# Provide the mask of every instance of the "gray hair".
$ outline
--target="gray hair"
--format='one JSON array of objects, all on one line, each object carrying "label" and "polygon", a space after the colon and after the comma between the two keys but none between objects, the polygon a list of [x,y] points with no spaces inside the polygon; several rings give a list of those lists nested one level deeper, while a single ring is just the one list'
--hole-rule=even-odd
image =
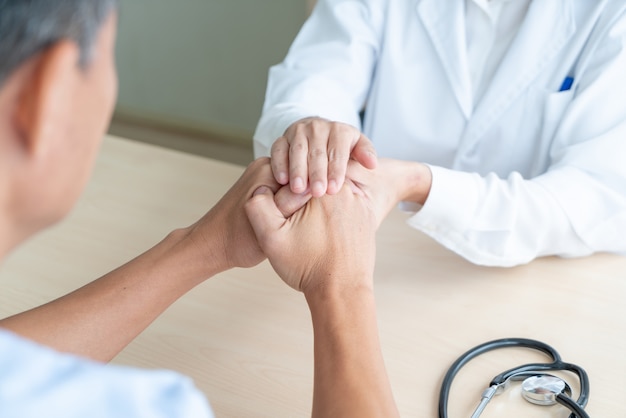
[{"label": "gray hair", "polygon": [[77,65],[86,66],[91,58],[93,44],[103,22],[117,6],[118,0],[0,0],[0,87],[21,64],[60,40],[67,39],[74,41],[79,45],[81,54],[80,61]]}]

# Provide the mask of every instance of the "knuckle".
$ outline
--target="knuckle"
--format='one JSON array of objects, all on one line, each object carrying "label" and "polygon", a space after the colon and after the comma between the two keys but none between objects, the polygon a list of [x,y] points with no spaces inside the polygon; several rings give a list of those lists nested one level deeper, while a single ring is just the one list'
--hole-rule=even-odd
[{"label": "knuckle", "polygon": [[279,153],[285,153],[289,146],[285,137],[281,137],[274,142],[271,149],[272,154]]},{"label": "knuckle", "polygon": [[356,136],[359,131],[354,127],[350,125],[342,123],[338,123],[333,126],[334,134],[340,137],[347,137],[352,138]]},{"label": "knuckle", "polygon": [[295,140],[291,145],[289,149],[289,153],[293,155],[295,153],[300,153],[305,152],[307,148],[306,143],[305,141],[301,140]]},{"label": "knuckle", "polygon": [[309,175],[312,181],[318,180],[322,180],[325,177],[326,173],[326,169],[324,168],[319,167],[315,168],[311,168]]},{"label": "knuckle", "polygon": [[324,125],[328,123],[329,122],[325,119],[319,118],[320,117],[315,117],[307,120],[306,123],[311,127],[319,127]]},{"label": "knuckle", "polygon": [[326,149],[319,147],[313,147],[309,152],[309,160],[326,160],[327,158],[327,153]]},{"label": "knuckle", "polygon": [[333,148],[329,150],[328,154],[328,158],[329,162],[347,162],[349,158],[349,154],[344,151],[344,150],[336,148]]},{"label": "knuckle", "polygon": [[321,134],[328,129],[327,127],[329,122],[325,120],[319,119],[312,119],[309,123],[308,125],[309,129],[314,136],[317,134]]},{"label": "knuckle", "polygon": [[301,121],[303,122],[298,122],[293,128],[292,133],[290,138],[292,141],[298,138],[306,138],[310,129],[309,126],[310,122],[306,121]]}]

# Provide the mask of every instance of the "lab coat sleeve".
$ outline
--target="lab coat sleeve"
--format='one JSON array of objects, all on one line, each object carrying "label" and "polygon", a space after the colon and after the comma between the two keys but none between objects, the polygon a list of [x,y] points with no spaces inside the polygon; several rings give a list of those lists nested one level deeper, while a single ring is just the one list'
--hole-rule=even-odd
[{"label": "lab coat sleeve", "polygon": [[384,2],[380,0],[369,1],[357,0],[319,0],[311,16],[304,25],[291,47],[284,61],[270,69],[263,112],[254,135],[255,156],[268,155],[272,144],[293,123],[302,118],[316,116],[349,124],[360,129],[359,113],[365,102],[376,60],[384,10]]},{"label": "lab coat sleeve", "polygon": [[[474,173],[466,173],[439,167],[431,167],[433,182],[427,202],[407,223],[431,236],[440,243],[475,264],[506,267],[526,263],[539,256],[554,254],[565,256],[580,256],[592,253],[593,249],[578,237],[558,199],[540,179],[532,181],[525,180],[517,173],[513,173],[506,179],[501,179],[494,174],[483,177]],[[568,176],[567,169],[558,174],[555,182],[559,183],[558,177]],[[580,199],[575,198],[576,205],[585,205]]]},{"label": "lab coat sleeve", "polygon": [[572,99],[556,127],[550,150],[551,165],[545,174],[527,180],[515,172],[505,179],[492,175],[482,176],[432,166],[433,182],[430,195],[422,209],[409,219],[409,224],[423,231],[447,247],[476,264],[498,266],[510,266],[526,263],[539,256],[556,255],[567,257],[582,256],[597,252],[626,253],[626,138],[626,18],[622,18],[602,42],[577,82]]}]

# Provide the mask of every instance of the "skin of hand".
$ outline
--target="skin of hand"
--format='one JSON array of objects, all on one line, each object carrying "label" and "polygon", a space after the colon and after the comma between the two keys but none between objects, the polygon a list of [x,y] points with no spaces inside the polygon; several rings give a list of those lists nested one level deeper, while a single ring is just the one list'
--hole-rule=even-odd
[{"label": "skin of hand", "polygon": [[276,205],[272,190],[266,186],[258,189],[246,205],[246,211],[260,244],[277,273],[289,286],[304,293],[311,312],[314,334],[315,371],[312,417],[399,417],[384,365],[378,334],[373,287],[376,219],[368,198],[359,190],[345,184],[336,194],[311,199],[304,207],[289,217],[284,215]]},{"label": "skin of hand", "polygon": [[[260,245],[278,274],[289,286],[306,294],[317,288],[325,288],[329,286],[370,287],[375,255],[375,217],[368,201],[345,185],[335,196],[326,196],[311,199],[307,205],[288,218],[276,206],[273,192],[268,187],[259,188],[246,205],[246,212],[253,227]],[[346,282],[354,278],[355,282]]]},{"label": "skin of hand", "polygon": [[332,195],[338,192],[344,182],[348,162],[351,158],[369,169],[375,168],[377,163],[376,151],[369,139],[353,126],[316,117],[302,119],[294,123],[285,131],[284,135],[275,141],[271,150],[272,169],[277,182],[282,185],[289,184],[293,193],[303,193],[309,188],[313,197],[319,197],[327,193]]},{"label": "skin of hand", "polygon": [[[278,208],[284,216],[289,216],[307,203],[311,197],[310,193],[295,194],[275,182],[272,172],[269,158],[259,158],[250,164],[246,171],[240,178],[213,208],[202,218],[187,229],[189,240],[197,243],[200,249],[203,243],[213,243],[217,237],[221,249],[209,260],[211,269],[219,266],[221,271],[236,267],[252,267],[264,260],[265,256],[258,244],[254,233],[246,215],[244,207],[256,189],[263,185],[269,188],[275,193],[275,201]],[[201,253],[209,254],[211,252],[201,251]]]},{"label": "skin of hand", "polygon": [[372,170],[367,169],[355,161],[350,161],[347,170],[347,182],[354,188],[361,190],[369,201],[374,211],[377,225],[379,225],[394,206],[403,201],[423,205],[428,197],[432,183],[432,175],[428,165],[416,162],[381,158],[376,168]]},{"label": "skin of hand", "polygon": [[262,261],[265,257],[258,244],[244,208],[254,191],[261,186],[276,192],[277,211],[283,216],[288,216],[307,202],[310,196],[292,194],[288,187],[282,187],[275,182],[268,159],[264,158],[252,162],[242,176],[214,207],[195,224],[172,232],[155,246],[121,267],[69,294],[44,305],[0,321],[0,326],[32,340],[60,351],[74,354],[100,361],[109,361],[116,355],[166,309],[180,297],[197,285],[216,274],[232,267],[250,267]]}]

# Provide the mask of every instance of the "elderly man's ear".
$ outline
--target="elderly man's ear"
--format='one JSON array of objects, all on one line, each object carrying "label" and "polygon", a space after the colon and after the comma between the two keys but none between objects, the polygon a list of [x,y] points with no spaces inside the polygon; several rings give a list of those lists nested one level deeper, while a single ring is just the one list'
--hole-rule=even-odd
[{"label": "elderly man's ear", "polygon": [[9,129],[13,132],[6,132],[12,137],[16,151],[21,152],[23,157],[42,158],[56,145],[56,141],[66,136],[70,118],[79,116],[72,114],[74,106],[73,99],[81,71],[77,66],[79,58],[79,50],[76,44],[68,41],[60,41],[49,47],[29,60],[10,76],[2,92],[2,103],[9,106],[7,114],[11,118]]},{"label": "elderly man's ear", "polygon": [[13,246],[39,230],[57,221],[67,214],[79,192],[79,185],[67,185],[67,178],[78,177],[76,172],[70,173],[67,161],[62,157],[72,145],[61,141],[67,139],[72,109],[71,97],[75,88],[79,48],[70,42],[59,42],[31,58],[10,74],[0,89],[0,221],[4,224],[5,246]]}]

